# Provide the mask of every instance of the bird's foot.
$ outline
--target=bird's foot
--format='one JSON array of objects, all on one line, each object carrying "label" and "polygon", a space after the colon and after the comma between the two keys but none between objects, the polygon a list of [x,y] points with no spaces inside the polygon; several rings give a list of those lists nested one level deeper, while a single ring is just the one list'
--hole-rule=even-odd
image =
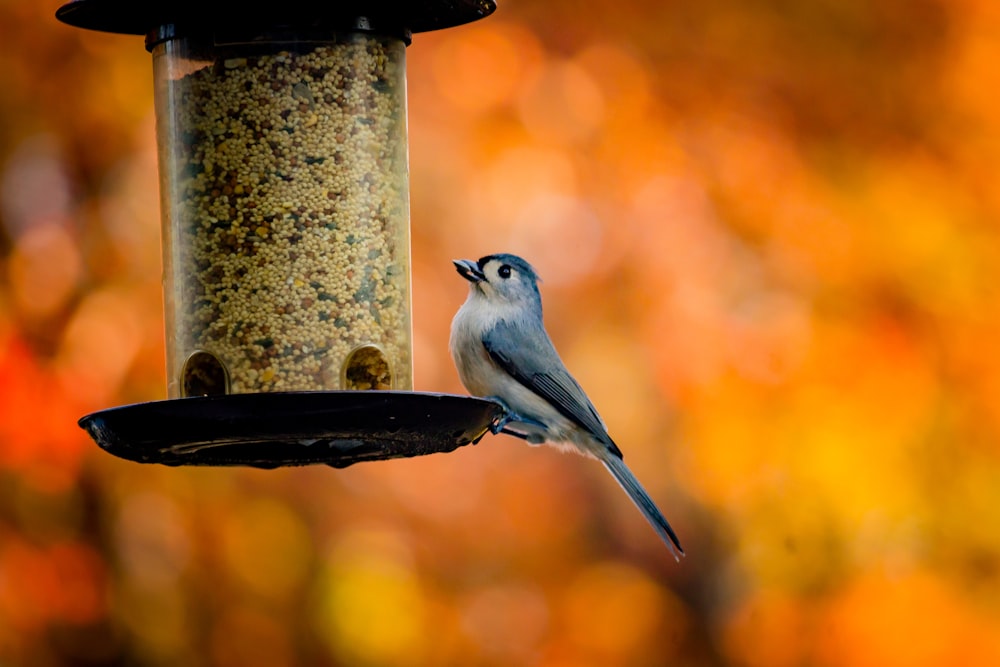
[{"label": "bird's foot", "polygon": [[545,425],[537,420],[525,417],[513,411],[507,403],[502,399],[496,396],[491,396],[487,399],[498,403],[502,409],[502,415],[490,425],[490,431],[495,435],[503,433],[515,436],[529,441],[532,437],[525,433],[507,428],[507,424],[514,423],[521,424],[539,429],[545,431]]},{"label": "bird's foot", "polygon": [[516,415],[512,411],[507,403],[502,399],[496,396],[491,396],[486,398],[500,405],[502,414],[491,423],[489,429],[492,434],[496,435],[502,432],[507,424],[516,419]]}]

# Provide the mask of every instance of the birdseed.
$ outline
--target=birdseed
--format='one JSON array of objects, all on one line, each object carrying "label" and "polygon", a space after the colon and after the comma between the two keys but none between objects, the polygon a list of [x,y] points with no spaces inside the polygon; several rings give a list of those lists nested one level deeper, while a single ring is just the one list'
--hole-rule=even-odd
[{"label": "birdseed", "polygon": [[[173,280],[173,303],[168,302],[168,321],[174,322],[170,359],[172,395],[227,393],[324,390],[344,388],[411,389],[408,178],[405,128],[404,47],[401,42],[357,34],[344,41],[304,50],[221,57],[210,65],[167,83],[167,123],[177,135],[166,140],[173,182],[168,184],[168,274]],[[225,372],[215,367],[210,357],[217,358]]]}]

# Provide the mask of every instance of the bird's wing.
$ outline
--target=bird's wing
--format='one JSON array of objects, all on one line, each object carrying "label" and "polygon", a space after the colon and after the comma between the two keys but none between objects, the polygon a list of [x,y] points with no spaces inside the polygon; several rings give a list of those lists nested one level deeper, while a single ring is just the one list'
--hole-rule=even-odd
[{"label": "bird's wing", "polygon": [[[561,414],[592,434],[595,438],[608,446],[612,453],[621,458],[621,452],[611,439],[601,418],[581,387],[565,368],[547,334],[527,341],[517,326],[502,320],[484,336],[483,343],[490,357],[506,372],[519,382],[546,400]],[[509,341],[521,341],[520,345],[511,345]]]}]

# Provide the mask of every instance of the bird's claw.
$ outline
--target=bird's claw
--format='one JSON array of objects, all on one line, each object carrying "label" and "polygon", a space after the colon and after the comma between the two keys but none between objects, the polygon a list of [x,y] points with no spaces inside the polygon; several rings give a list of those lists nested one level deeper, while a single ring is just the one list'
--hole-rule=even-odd
[{"label": "bird's claw", "polygon": [[501,406],[502,414],[491,422],[489,429],[492,434],[496,435],[502,432],[505,426],[516,418],[516,416],[504,400],[496,396],[492,396],[487,398]]},{"label": "bird's claw", "polygon": [[512,422],[528,426],[532,426],[542,430],[545,430],[545,425],[537,420],[522,416],[512,410],[503,399],[496,396],[490,396],[488,399],[500,405],[502,412],[501,416],[494,420],[489,427],[490,432],[494,435],[503,433],[524,439],[529,439],[528,435],[523,432],[512,430],[505,427]]}]

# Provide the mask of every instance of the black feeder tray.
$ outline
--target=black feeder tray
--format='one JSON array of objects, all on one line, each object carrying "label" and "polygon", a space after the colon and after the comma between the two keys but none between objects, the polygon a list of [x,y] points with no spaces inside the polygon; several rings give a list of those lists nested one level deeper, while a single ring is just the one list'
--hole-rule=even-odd
[{"label": "black feeder tray", "polygon": [[455,451],[458,447],[477,442],[505,414],[502,405],[490,400],[447,394],[395,391],[333,391],[242,394],[174,399],[129,405],[98,411],[84,417],[78,422],[105,451],[131,461],[169,465],[228,466],[242,465],[262,468],[324,464],[340,469],[359,462],[391,459]]},{"label": "black feeder tray", "polygon": [[[465,396],[404,391],[328,391],[241,393],[187,397],[115,407],[87,415],[78,422],[105,451],[131,461],[169,465],[280,467],[322,463],[339,469],[360,462],[448,452],[477,441],[504,416],[504,408],[497,402]],[[172,35],[175,28],[190,31],[210,31],[240,21],[254,24],[318,26],[343,25],[351,29],[376,31],[399,35],[408,43],[410,34],[455,26],[489,16],[496,8],[495,0],[346,0],[324,3],[295,0],[269,4],[261,11],[247,12],[248,5],[230,0],[154,0],[144,3],[131,0],[71,0],[57,10],[56,17],[68,25],[106,32],[146,35],[148,46]]]}]

